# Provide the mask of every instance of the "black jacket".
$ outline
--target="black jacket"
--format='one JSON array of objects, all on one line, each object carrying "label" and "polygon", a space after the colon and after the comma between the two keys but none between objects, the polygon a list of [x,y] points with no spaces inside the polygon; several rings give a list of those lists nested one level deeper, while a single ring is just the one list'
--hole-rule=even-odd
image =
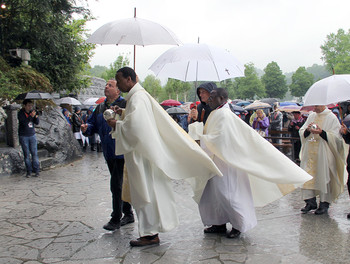
[{"label": "black jacket", "polygon": [[25,112],[25,111],[22,107],[18,113],[18,119],[19,123],[18,132],[19,136],[31,136],[35,135],[35,130],[34,125],[38,125],[39,123],[39,119],[36,115],[34,118],[32,116]]}]

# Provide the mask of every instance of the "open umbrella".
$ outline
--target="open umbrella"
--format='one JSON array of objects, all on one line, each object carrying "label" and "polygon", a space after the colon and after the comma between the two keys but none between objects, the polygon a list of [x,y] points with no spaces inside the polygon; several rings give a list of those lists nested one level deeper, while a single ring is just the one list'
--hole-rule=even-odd
[{"label": "open umbrella", "polygon": [[105,101],[106,97],[105,96],[101,96],[103,97],[97,98],[99,99],[94,102],[97,104],[99,104]]},{"label": "open umbrella", "polygon": [[294,105],[288,105],[284,106],[280,106],[278,109],[283,112],[287,112],[290,113],[296,111],[301,111],[302,106]]},{"label": "open umbrella", "polygon": [[163,53],[151,66],[149,69],[153,71],[156,76],[177,79],[183,81],[220,81],[237,77],[244,77],[244,65],[237,60],[233,55],[224,49],[204,44],[196,43],[198,44],[185,44],[181,46],[172,48]]},{"label": "open umbrella", "polygon": [[257,100],[252,103],[244,107],[245,110],[254,110],[268,108],[272,108],[270,104],[266,103],[265,103]]},{"label": "open umbrella", "polygon": [[260,101],[266,103],[267,103],[271,105],[272,105],[276,102],[277,102],[279,101],[275,98],[263,98],[265,99],[261,99]]},{"label": "open umbrella", "polygon": [[100,98],[92,97],[94,98],[89,98],[84,101],[83,104],[84,105],[90,106],[95,105],[96,105],[96,101]]},{"label": "open umbrella", "polygon": [[38,91],[39,90],[32,90],[32,91],[24,93],[19,94],[14,100],[20,100],[29,99],[33,100],[48,99],[53,99],[53,97],[50,93]]},{"label": "open umbrella", "polygon": [[292,105],[297,106],[299,105],[295,102],[286,101],[284,102],[280,102],[280,104],[278,105],[283,106],[288,106]]},{"label": "open umbrella", "polygon": [[231,105],[232,109],[236,112],[241,112],[239,113],[246,112],[248,111],[246,110],[242,107],[231,103]]},{"label": "open umbrella", "polygon": [[60,99],[56,102],[59,104],[77,105],[81,105],[80,101],[79,101],[76,99],[72,97],[65,97]]},{"label": "open umbrella", "polygon": [[188,112],[182,108],[180,107],[173,107],[166,109],[166,112],[169,114],[188,114]]},{"label": "open umbrella", "polygon": [[243,107],[251,104],[253,102],[245,101],[241,101],[235,104],[235,105]]},{"label": "open umbrella", "polygon": [[341,74],[339,75],[333,75],[329,77],[320,80],[313,84],[308,90],[305,95],[304,100],[304,106],[319,105],[327,105],[340,102],[346,101],[350,99],[350,74]]},{"label": "open umbrella", "polygon": [[112,44],[116,45],[123,44],[134,45],[134,70],[135,68],[135,61],[136,49],[135,45],[139,45],[142,46],[159,44],[176,45],[180,45],[181,42],[176,36],[173,32],[164,26],[154,22],[136,17],[136,7],[134,10],[134,18],[123,19],[114,21],[106,24],[97,29],[87,40],[88,43],[101,44]]},{"label": "open umbrella", "polygon": [[167,99],[169,100],[166,100],[160,103],[162,106],[178,106],[182,104],[179,102],[179,101],[171,99]]}]

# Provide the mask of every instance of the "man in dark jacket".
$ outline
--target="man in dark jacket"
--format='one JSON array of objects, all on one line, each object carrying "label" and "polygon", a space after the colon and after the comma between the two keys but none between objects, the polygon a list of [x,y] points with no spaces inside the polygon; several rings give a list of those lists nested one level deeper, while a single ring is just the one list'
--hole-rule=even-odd
[{"label": "man in dark jacket", "polygon": [[[37,142],[34,125],[39,125],[39,119],[37,114],[35,110],[33,110],[33,102],[27,98],[23,102],[23,108],[18,112],[19,128],[18,126],[19,141],[23,151],[25,164],[27,173],[26,172],[26,177],[30,177],[31,173],[34,172],[36,177],[40,176],[39,175],[39,163],[37,151]],[[33,157],[31,162],[30,155]]]},{"label": "man in dark jacket", "polygon": [[[121,96],[115,80],[109,80],[105,87],[105,92],[106,100],[102,103],[98,105],[86,124],[82,124],[81,128],[83,133],[88,136],[97,133],[99,134],[101,141],[103,153],[111,175],[110,185],[110,189],[112,193],[112,205],[113,209],[110,221],[102,227],[107,230],[113,231],[120,228],[122,226],[134,222],[134,218],[131,206],[128,202],[123,202],[121,198],[122,192],[124,157],[123,155],[117,156],[115,154],[115,141],[110,134],[111,129],[103,117],[103,112],[111,107],[116,105],[124,109],[126,105],[126,100]],[[121,220],[122,212],[124,213],[124,216]]]},{"label": "man in dark jacket", "polygon": [[208,82],[200,85],[197,89],[197,94],[201,103],[198,105],[197,109],[198,113],[197,120],[193,120],[196,121],[205,123],[211,111],[211,109],[207,103],[210,95],[210,93],[212,90],[217,88],[216,84],[212,82]]},{"label": "man in dark jacket", "polygon": [[[343,123],[340,131],[343,137],[343,138],[347,144],[350,144],[350,134],[348,129],[346,125],[344,124]],[[349,149],[349,153],[347,157],[347,164],[346,169],[348,173],[348,177],[347,184],[349,196],[350,196],[350,151]],[[347,216],[348,219],[350,219],[350,213],[348,213]]]}]

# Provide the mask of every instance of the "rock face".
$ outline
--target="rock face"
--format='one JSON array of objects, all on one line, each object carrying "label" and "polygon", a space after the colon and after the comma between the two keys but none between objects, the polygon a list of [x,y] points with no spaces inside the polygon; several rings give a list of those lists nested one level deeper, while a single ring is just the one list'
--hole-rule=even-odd
[{"label": "rock face", "polygon": [[96,77],[91,77],[91,86],[83,89],[80,91],[77,97],[80,102],[85,102],[83,101],[89,98],[95,97],[100,98],[98,97],[104,96],[104,90],[106,83],[106,82],[104,79]]},{"label": "rock face", "polygon": [[[75,139],[71,128],[62,114],[59,108],[48,106],[42,113],[39,124],[36,128],[36,135],[38,143],[38,151],[40,164],[42,169],[59,164],[64,164],[69,163],[82,157],[82,150],[76,139]],[[24,159],[21,147],[11,148],[13,147],[6,147],[4,148],[0,148],[0,175],[8,175],[25,171]],[[42,153],[44,153],[46,157],[42,157]]]},{"label": "rock face", "polygon": [[36,133],[38,144],[38,149],[45,149],[49,152],[49,156],[54,158],[54,163],[64,163],[69,162],[82,157],[82,151],[80,146],[77,140],[75,139],[71,128],[62,114],[60,108],[55,108],[49,107],[42,112],[39,124],[36,128]]}]

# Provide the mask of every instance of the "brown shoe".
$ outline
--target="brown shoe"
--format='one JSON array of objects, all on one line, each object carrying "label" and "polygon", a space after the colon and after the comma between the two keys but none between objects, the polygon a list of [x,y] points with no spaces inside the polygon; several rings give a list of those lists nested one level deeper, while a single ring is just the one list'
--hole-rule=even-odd
[{"label": "brown shoe", "polygon": [[130,242],[130,246],[135,247],[139,247],[151,245],[159,244],[160,242],[158,235],[158,234],[151,236],[147,236],[141,237],[136,240],[131,240]]}]

